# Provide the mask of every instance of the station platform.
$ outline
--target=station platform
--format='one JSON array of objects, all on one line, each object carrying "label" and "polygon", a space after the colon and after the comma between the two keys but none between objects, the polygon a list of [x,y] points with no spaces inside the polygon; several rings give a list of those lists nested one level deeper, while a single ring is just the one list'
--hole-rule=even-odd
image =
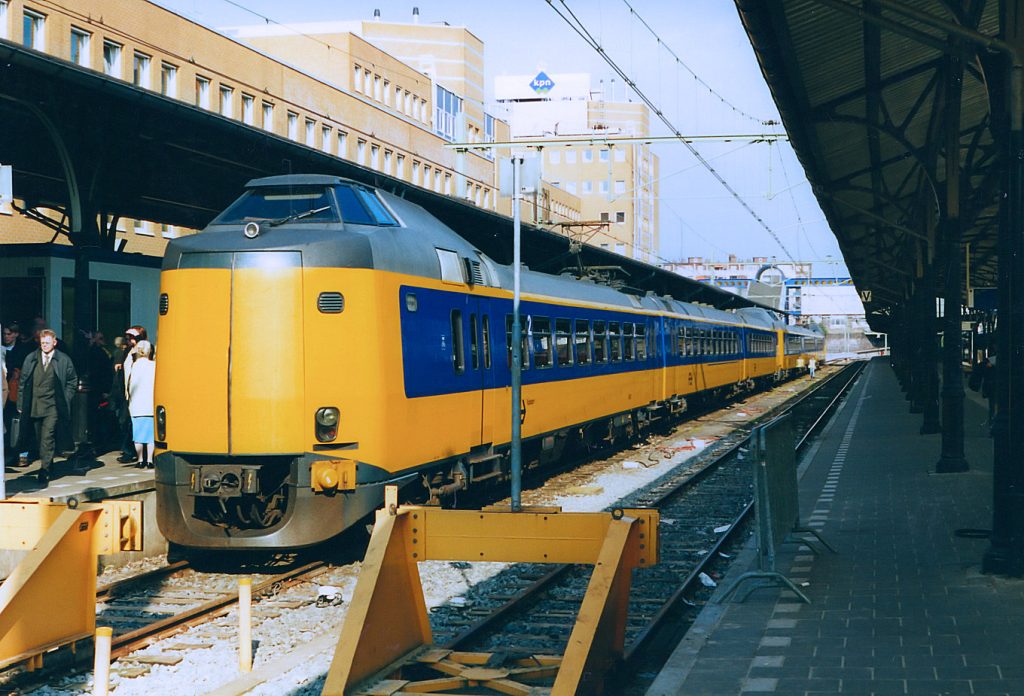
[{"label": "station platform", "polygon": [[131,464],[126,464],[116,461],[120,453],[116,450],[90,460],[73,460],[57,457],[51,470],[52,479],[45,485],[40,485],[36,475],[39,469],[38,459],[27,467],[6,467],[4,474],[7,497],[29,496],[49,498],[57,502],[66,502],[73,497],[83,503],[147,492],[153,490],[154,470],[137,468]]},{"label": "station platform", "polygon": [[[982,575],[981,560],[990,543],[986,538],[964,538],[957,530],[990,529],[992,512],[992,441],[988,433],[986,402],[969,390],[965,405],[966,454],[971,471],[958,474],[934,474],[940,451],[940,435],[918,435],[922,416],[913,414],[886,359],[876,359],[868,366],[835,418],[801,462],[800,490],[802,521],[820,533],[839,553],[813,553],[806,546],[784,545],[777,565],[812,601],[805,605],[789,590],[756,589],[744,602],[709,603],[648,690],[648,696],[758,693],[803,694],[1024,694],[1024,666],[1019,653],[1024,640],[1024,581]],[[744,572],[756,569],[756,552],[751,541],[718,586],[716,599]]]}]

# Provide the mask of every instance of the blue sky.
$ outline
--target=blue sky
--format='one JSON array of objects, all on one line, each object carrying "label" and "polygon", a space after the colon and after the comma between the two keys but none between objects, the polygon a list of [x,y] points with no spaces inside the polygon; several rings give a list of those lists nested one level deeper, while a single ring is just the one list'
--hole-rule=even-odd
[{"label": "blue sky", "polygon": [[[565,0],[594,37],[682,133],[690,135],[754,134],[777,129],[759,124],[759,120],[780,120],[731,0],[628,0],[637,13],[633,16],[624,0]],[[467,27],[484,42],[489,95],[495,75],[546,72],[590,72],[594,83],[603,78],[607,84],[614,75],[598,54],[581,39],[545,0],[512,3],[423,0],[417,2],[298,0],[285,4],[275,0],[155,0],[160,4],[211,27],[261,23],[260,14],[280,23],[371,18],[376,7],[387,21],[411,21],[413,5],[419,7],[421,22],[443,21]],[[660,159],[660,200],[661,246],[653,252],[666,261],[695,256],[723,259],[731,252],[743,258],[765,256],[787,261],[786,253],[757,221],[679,143],[652,146]],[[697,145],[698,149],[776,234],[794,259],[817,261],[839,258],[838,246],[816,202],[793,151],[785,141],[773,145],[720,142]],[[669,55],[666,46],[718,94],[711,93]],[[653,27],[664,43],[661,47],[637,17]],[[652,130],[656,134],[668,132],[652,115]],[[628,97],[622,80],[617,80],[616,97]],[[559,0],[552,3],[565,11]]]}]

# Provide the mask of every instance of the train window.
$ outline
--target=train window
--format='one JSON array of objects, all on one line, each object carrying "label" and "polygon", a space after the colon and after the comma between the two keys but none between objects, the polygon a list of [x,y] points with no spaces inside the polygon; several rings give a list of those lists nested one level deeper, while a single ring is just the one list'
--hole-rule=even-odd
[{"label": "train window", "polygon": [[572,341],[572,325],[570,319],[555,319],[555,349],[557,357],[557,363],[559,367],[573,366]]},{"label": "train window", "polygon": [[325,185],[296,185],[292,186],[268,186],[249,189],[210,224],[243,224],[254,221],[282,221],[292,218],[289,222],[307,223],[340,222],[336,201]]},{"label": "train window", "polygon": [[642,324],[637,324],[635,328],[636,346],[636,359],[642,361],[647,359],[647,327]]},{"label": "train window", "polygon": [[686,332],[685,326],[679,325],[677,328],[676,342],[677,340],[677,353],[680,357],[684,357],[687,355]]},{"label": "train window", "polygon": [[594,363],[606,363],[608,360],[608,337],[606,329],[606,323],[603,321],[594,321]]},{"label": "train window", "polygon": [[576,362],[580,365],[590,364],[591,340],[589,321],[577,319],[575,322],[575,331],[574,338]]},{"label": "train window", "polygon": [[482,343],[484,363],[484,369],[490,369],[492,364],[491,359],[490,333],[489,320],[489,315],[483,315],[482,320]]},{"label": "train window", "polygon": [[470,313],[470,352],[472,369],[476,370],[479,369],[479,351],[477,327],[477,317],[475,313]]},{"label": "train window", "polygon": [[[398,222],[380,199],[375,191],[357,187],[356,191],[361,201],[369,211],[375,224],[381,226],[397,226]],[[339,198],[342,203],[342,211],[343,219],[347,220],[345,205],[343,201],[343,191],[350,187],[339,186],[335,188]]]},{"label": "train window", "polygon": [[619,322],[609,322],[608,328],[610,348],[609,353],[609,358],[611,362],[620,362],[622,359],[622,354],[620,326]]},{"label": "train window", "polygon": [[[521,370],[528,370],[530,365],[528,346],[528,339],[526,327],[528,317],[520,315],[521,329]],[[507,363],[510,371],[512,367],[512,345],[513,319],[512,315],[506,315],[506,335]]]},{"label": "train window", "polygon": [[551,322],[548,317],[531,317],[528,325],[530,329],[529,333],[533,356],[533,365],[538,369],[544,369],[552,367],[553,362],[552,349]]},{"label": "train window", "polygon": [[452,355],[453,367],[456,374],[464,374],[465,368],[464,341],[462,319],[462,315],[460,310],[452,310],[451,315],[452,343]]},{"label": "train window", "polygon": [[623,358],[627,361],[631,361],[635,359],[635,348],[634,325],[631,323],[622,323],[623,352]]}]

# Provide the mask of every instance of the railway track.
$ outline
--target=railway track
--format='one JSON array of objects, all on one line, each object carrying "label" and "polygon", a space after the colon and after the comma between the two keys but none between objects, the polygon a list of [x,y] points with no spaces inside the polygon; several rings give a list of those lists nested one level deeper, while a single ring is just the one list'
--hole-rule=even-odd
[{"label": "railway track", "polygon": [[[742,430],[718,442],[714,450],[701,456],[699,461],[618,502],[614,507],[657,507],[661,512],[660,561],[656,567],[637,569],[633,581],[627,630],[626,673],[634,674],[657,668],[664,656],[658,646],[674,646],[714,590],[715,576],[721,575],[748,530],[752,507],[752,477],[745,447],[748,431]],[[520,564],[509,568],[500,582],[508,591],[495,593],[467,608],[442,608],[432,616],[435,643],[451,650],[505,654],[511,657],[561,652],[569,637],[591,572],[589,566]],[[757,419],[763,423],[787,411],[793,414],[800,452],[823,426],[864,366],[855,363],[831,376],[811,392]]]}]

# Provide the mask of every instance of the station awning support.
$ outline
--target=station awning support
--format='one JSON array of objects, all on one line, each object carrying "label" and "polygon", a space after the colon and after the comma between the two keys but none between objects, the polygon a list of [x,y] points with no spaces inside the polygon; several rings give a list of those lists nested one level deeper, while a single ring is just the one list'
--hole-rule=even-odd
[{"label": "station awning support", "polygon": [[[423,679],[442,689],[477,688],[498,693],[531,693],[529,681],[556,675],[551,695],[596,694],[606,673],[622,657],[632,569],[657,563],[657,510],[624,510],[613,513],[564,513],[555,508],[542,509],[465,511],[389,504],[378,513],[356,589],[322,693],[336,695],[378,693],[388,683],[400,690],[420,691],[416,684]],[[507,663],[499,668],[485,667],[487,653],[455,653],[432,645],[432,635],[417,564],[427,560],[594,564],[595,568],[564,655],[535,656],[528,664]]]}]

